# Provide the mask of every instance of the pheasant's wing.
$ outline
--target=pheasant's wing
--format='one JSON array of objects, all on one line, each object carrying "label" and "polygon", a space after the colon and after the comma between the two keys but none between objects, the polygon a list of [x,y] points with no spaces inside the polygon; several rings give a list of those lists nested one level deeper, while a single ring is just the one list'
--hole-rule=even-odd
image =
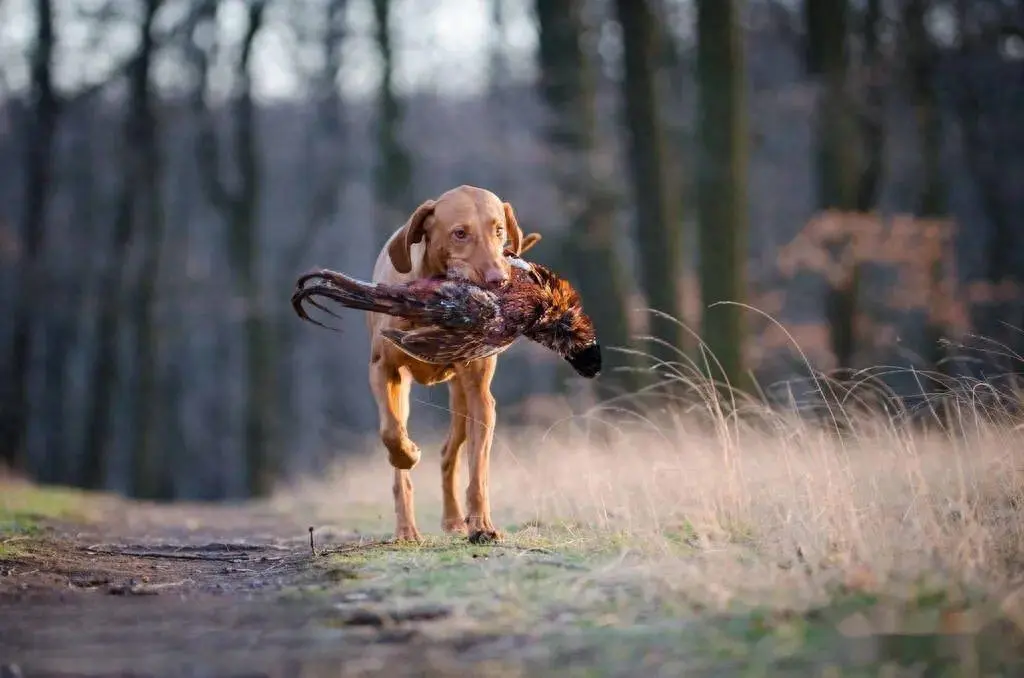
[{"label": "pheasant's wing", "polygon": [[479,334],[471,331],[450,329],[434,326],[410,330],[384,329],[380,332],[387,340],[405,353],[420,361],[435,364],[449,364],[466,362],[487,357],[500,352],[507,347],[508,343],[497,345],[484,341]]}]

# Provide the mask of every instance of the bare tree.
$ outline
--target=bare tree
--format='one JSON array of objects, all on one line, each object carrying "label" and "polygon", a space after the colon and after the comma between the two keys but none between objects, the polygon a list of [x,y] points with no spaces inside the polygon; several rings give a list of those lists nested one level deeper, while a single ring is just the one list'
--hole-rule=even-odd
[{"label": "bare tree", "polygon": [[136,152],[139,156],[138,199],[139,238],[143,253],[135,286],[134,316],[137,379],[135,405],[138,409],[136,438],[131,448],[134,460],[134,495],[142,497],[170,498],[173,494],[161,447],[163,424],[161,414],[165,408],[160,396],[163,392],[158,380],[160,343],[154,311],[164,235],[164,216],[162,194],[162,160],[159,147],[157,117],[154,108],[151,74],[155,49],[154,22],[163,0],[142,0],[143,8],[138,51],[130,73],[130,114],[135,120]]},{"label": "bare tree", "polygon": [[[47,422],[42,461],[36,478],[43,483],[74,484],[80,482],[77,456],[81,451],[81,439],[66,425],[54,426],[51,422],[70,422],[84,405],[68,388],[68,369],[75,347],[81,343],[85,327],[80,311],[91,290],[83,281],[90,279],[93,272],[90,259],[81,257],[73,261],[62,260],[60,266],[64,279],[60,284],[61,292],[50,308],[45,321],[45,346],[40,404],[36,415],[42,422]],[[96,175],[97,149],[101,144],[94,134],[94,122],[92,106],[68,102],[61,112],[62,126],[70,132],[71,142],[68,157],[58,164],[68,188],[76,233],[70,240],[72,248],[95,240],[97,233],[98,217],[103,199]],[[48,230],[55,240],[69,241],[67,232],[58,232],[59,223]]]},{"label": "bare tree", "polygon": [[26,464],[25,444],[29,418],[28,405],[29,360],[33,329],[33,301],[37,294],[40,261],[46,225],[48,204],[52,189],[54,147],[60,107],[53,81],[53,62],[57,39],[55,32],[52,2],[48,0],[35,0],[36,31],[30,66],[31,83],[28,128],[26,132],[24,207],[21,222],[21,256],[19,264],[19,290],[12,319],[13,331],[12,347],[4,381],[5,386],[0,411],[0,460],[12,468],[23,470]]},{"label": "bare tree", "polygon": [[377,121],[377,142],[378,154],[374,181],[377,217],[378,244],[382,245],[394,230],[405,220],[405,216],[414,208],[411,187],[413,176],[412,161],[401,138],[402,116],[401,103],[394,89],[394,54],[390,21],[391,17],[391,0],[373,0],[376,23],[376,40],[382,63],[382,79],[378,90]]},{"label": "bare tree", "polygon": [[[342,66],[347,0],[325,0],[316,10],[296,17],[295,31],[300,42],[316,42],[322,57],[315,72],[307,74],[314,102],[314,123],[308,127],[306,143],[306,158],[316,169],[307,185],[306,210],[299,221],[298,235],[283,255],[285,279],[278,281],[277,288],[286,289],[294,282],[295,272],[317,237],[337,213],[339,206],[339,191],[352,166],[344,154],[345,134],[344,103],[338,89],[338,79]],[[283,359],[278,362],[282,397],[278,405],[284,424],[294,426],[298,419],[292,396],[296,380],[288,360]],[[289,312],[279,325],[278,350],[282,356],[290,355],[296,345],[299,326]],[[316,148],[327,148],[327,153],[317,153]],[[309,19],[311,25],[300,24],[303,19]],[[282,439],[292,439],[290,435],[282,435]],[[354,426],[354,421],[342,422]]]},{"label": "bare tree", "polygon": [[[997,3],[981,3],[958,0],[954,3],[959,34],[959,59],[963,74],[957,87],[956,114],[962,137],[962,151],[980,202],[981,213],[987,224],[988,241],[983,279],[995,291],[1015,287],[1019,290],[1024,278],[1017,263],[1024,257],[1024,239],[1014,224],[1013,214],[1008,195],[1017,189],[1016,185],[1007,186],[1012,180],[1004,168],[1009,140],[1002,137],[997,126],[1000,114],[992,110],[994,97],[983,93],[989,88],[983,79],[974,77],[985,60],[986,45],[996,44],[994,33],[1004,29],[999,25],[1000,9],[1024,14],[1024,7],[1019,2],[1015,8]],[[977,332],[987,339],[1010,345],[1019,354],[1024,351],[1024,307],[1018,290],[1014,301],[1000,295],[984,309],[979,309],[976,318]],[[1012,360],[1011,370],[1020,373],[1020,360]],[[996,358],[987,350],[986,362]]]},{"label": "bare tree", "polygon": [[863,57],[862,68],[864,92],[864,102],[860,109],[859,121],[861,144],[864,150],[856,201],[858,210],[863,212],[871,210],[877,203],[879,188],[883,178],[886,142],[885,77],[886,64],[882,53],[880,33],[883,16],[882,0],[867,0],[865,8],[861,15],[861,33],[863,45]]},{"label": "bare tree", "polygon": [[[915,215],[928,220],[948,217],[947,184],[941,164],[941,151],[943,128],[935,78],[939,54],[926,26],[926,14],[931,4],[929,0],[907,0],[902,7],[902,28],[906,69],[918,138],[917,148],[921,159],[921,182],[914,208]],[[945,352],[941,343],[943,328],[930,320],[926,328],[925,356],[931,366],[944,373],[948,371],[944,362]],[[932,299],[939,297],[943,273],[941,261],[932,262],[929,280]],[[933,383],[932,390],[941,390],[944,384]]]},{"label": "bare tree", "polygon": [[[702,336],[731,386],[746,386],[743,352],[745,333],[743,308],[733,305],[710,308],[716,302],[743,302],[746,297],[747,232],[748,228],[747,167],[744,53],[739,8],[736,0],[697,0],[697,11],[700,157],[698,165],[698,203],[700,227],[701,294],[703,307]],[[716,376],[717,368],[709,356],[708,376]]]},{"label": "bare tree", "polygon": [[[497,158],[505,158],[508,154],[508,134],[510,119],[509,94],[506,90],[508,86],[509,76],[509,58],[506,41],[506,9],[505,0],[491,0],[491,8],[490,23],[491,35],[488,46],[488,84],[487,95],[492,113],[492,123],[496,132],[493,141]],[[498,186],[507,186],[515,179],[515,172],[510,172],[505,163],[498,161],[495,167],[487,168],[492,172]]]},{"label": "bare tree", "polygon": [[[238,294],[245,301],[244,342],[244,360],[246,379],[243,408],[243,441],[246,464],[246,485],[251,496],[262,496],[268,493],[277,474],[280,461],[275,448],[276,365],[275,332],[264,305],[263,282],[260,274],[259,199],[263,184],[259,157],[255,107],[252,95],[251,68],[253,47],[264,22],[266,0],[253,0],[248,7],[246,29],[242,38],[238,56],[232,67],[233,83],[229,105],[233,130],[231,143],[233,172],[238,178],[234,186],[226,179],[211,111],[201,96],[209,70],[208,55],[199,54],[200,96],[194,102],[200,130],[198,162],[204,191],[225,222],[225,247]],[[215,3],[205,3],[197,19],[197,26],[205,23],[208,30],[214,31]]]},{"label": "bare tree", "polygon": [[616,0],[615,6],[623,37],[625,74],[622,83],[623,116],[629,139],[629,157],[634,196],[636,237],[640,259],[640,280],[648,306],[675,319],[653,315],[649,334],[666,343],[668,347],[657,346],[651,353],[666,361],[679,361],[678,353],[686,346],[686,335],[679,322],[682,318],[681,290],[682,286],[682,226],[677,195],[680,189],[670,164],[669,142],[661,112],[660,69],[662,34],[649,0]]},{"label": "bare tree", "polygon": [[[627,287],[620,260],[614,217],[615,200],[596,162],[599,149],[596,121],[593,65],[582,43],[584,28],[581,0],[536,0],[535,9],[540,24],[539,51],[541,71],[540,90],[554,118],[546,131],[552,147],[562,164],[555,176],[570,216],[569,232],[563,243],[564,262],[577,280],[581,295],[590,310],[598,332],[606,346],[629,347],[629,329],[625,303]],[[633,381],[627,375],[615,380],[612,372],[602,380],[602,391],[609,395],[618,386],[626,386]],[[609,370],[628,365],[630,361],[611,355]]]},{"label": "bare tree", "polygon": [[[805,63],[808,72],[820,81],[816,117],[816,141],[815,145],[817,188],[818,209],[848,211],[857,209],[860,175],[855,123],[850,99],[848,33],[850,9],[848,0],[816,0],[803,3],[806,35]],[[859,268],[854,264],[840,282],[831,286],[826,297],[826,316],[829,324],[832,349],[839,368],[851,368],[855,345],[856,328],[854,323],[859,284]]]},{"label": "bare tree", "polygon": [[104,485],[107,452],[111,442],[112,410],[116,392],[128,376],[118,360],[117,342],[122,312],[128,301],[128,252],[133,241],[141,241],[143,254],[141,271],[135,285],[133,319],[136,324],[135,349],[137,365],[133,406],[135,423],[132,453],[134,469],[132,489],[141,496],[169,496],[171,491],[161,484],[158,449],[160,404],[158,400],[156,352],[157,341],[152,310],[162,234],[162,206],[160,198],[160,164],[151,80],[152,66],[155,48],[153,25],[161,0],[143,0],[138,45],[128,67],[128,110],[125,118],[120,160],[122,175],[109,248],[109,259],[100,281],[100,307],[97,320],[96,350],[93,358],[90,383],[92,389],[81,472],[86,486],[96,488]]}]

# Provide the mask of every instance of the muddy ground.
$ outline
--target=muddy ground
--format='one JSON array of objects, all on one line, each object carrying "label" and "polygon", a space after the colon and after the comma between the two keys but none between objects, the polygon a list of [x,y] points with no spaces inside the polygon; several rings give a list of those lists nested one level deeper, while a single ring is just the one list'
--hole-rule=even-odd
[{"label": "muddy ground", "polygon": [[848,601],[803,617],[746,613],[710,615],[681,597],[660,594],[607,565],[620,556],[562,548],[538,526],[512,526],[504,545],[472,546],[459,539],[435,538],[420,546],[389,544],[384,534],[357,534],[329,528],[317,528],[312,550],[308,525],[266,503],[235,506],[157,505],[0,483],[0,677],[44,678],[94,676],[479,676],[876,675],[887,665],[898,675],[920,675],[925,666],[941,675],[981,675],[982,667],[1009,676],[1021,667],[1020,633],[1002,619],[969,638],[928,633],[900,639],[857,638],[840,629],[853,609],[877,604],[877,599]]}]

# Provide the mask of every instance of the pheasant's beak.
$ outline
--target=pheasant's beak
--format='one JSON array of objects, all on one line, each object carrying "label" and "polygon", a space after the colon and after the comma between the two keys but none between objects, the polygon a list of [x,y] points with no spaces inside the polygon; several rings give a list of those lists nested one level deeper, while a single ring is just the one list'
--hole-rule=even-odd
[{"label": "pheasant's beak", "polygon": [[510,265],[514,267],[519,268],[528,272],[532,270],[531,266],[525,261],[519,258],[514,256],[508,255],[507,258]]},{"label": "pheasant's beak", "polygon": [[578,374],[588,379],[593,378],[599,375],[602,367],[602,357],[599,343],[595,341],[584,348],[578,351],[568,354],[565,359]]}]

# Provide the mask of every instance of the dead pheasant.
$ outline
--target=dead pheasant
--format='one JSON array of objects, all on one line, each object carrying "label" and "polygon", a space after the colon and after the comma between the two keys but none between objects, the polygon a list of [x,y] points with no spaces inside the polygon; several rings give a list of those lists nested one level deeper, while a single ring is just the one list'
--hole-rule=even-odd
[{"label": "dead pheasant", "polygon": [[405,284],[368,283],[334,271],[324,270],[308,273],[300,277],[292,297],[293,308],[301,318],[322,325],[308,316],[302,305],[305,301],[331,315],[314,297],[329,299],[350,308],[401,317],[413,323],[414,328],[407,330],[387,329],[382,332],[388,341],[414,358],[428,363],[445,364],[470,361],[498,353],[523,336],[544,346],[564,358],[578,374],[587,378],[597,377],[601,369],[601,353],[592,322],[584,312],[579,294],[570,284],[545,267],[509,255],[512,266],[510,279],[501,286],[483,287],[468,281],[436,277],[416,280]]}]

